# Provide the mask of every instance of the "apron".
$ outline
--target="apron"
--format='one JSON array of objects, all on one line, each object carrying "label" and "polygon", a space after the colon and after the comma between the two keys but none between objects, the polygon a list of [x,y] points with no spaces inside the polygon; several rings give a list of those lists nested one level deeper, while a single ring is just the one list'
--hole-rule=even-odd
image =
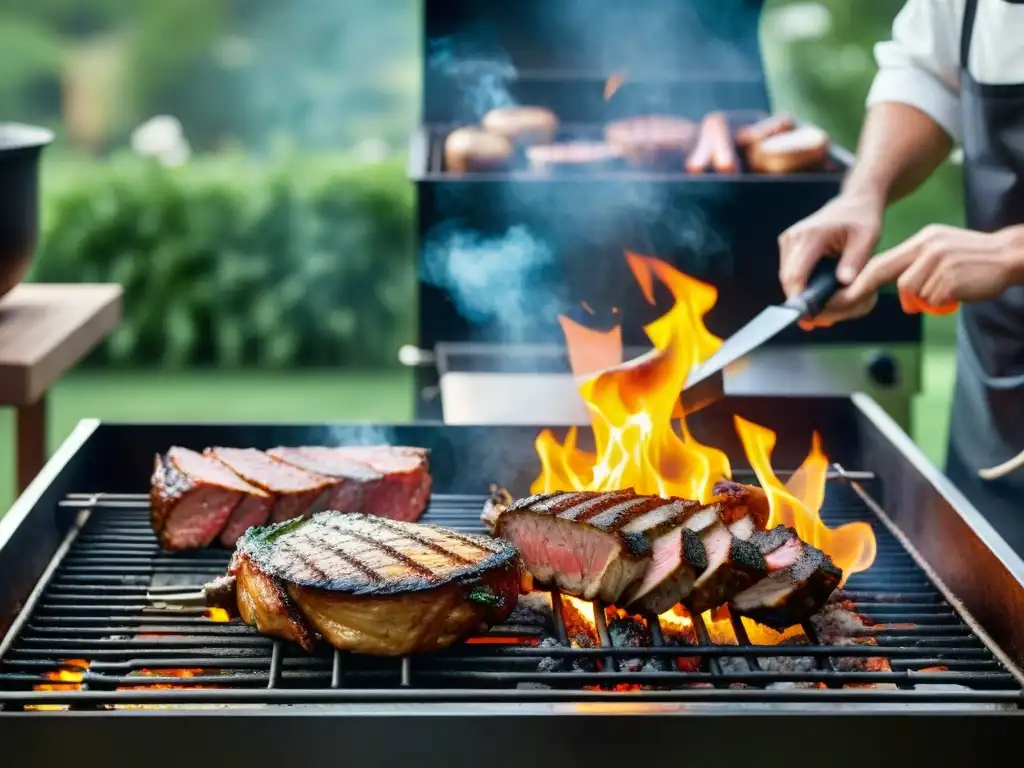
[{"label": "apron", "polygon": [[[961,305],[957,331],[957,367],[946,474],[1018,553],[1024,554],[1024,469],[995,481],[982,481],[977,475],[978,469],[999,464],[1024,450],[1024,286],[1014,286],[997,299]],[[1024,222],[1024,85],[992,85],[976,83],[969,71],[968,62],[979,0],[967,0],[961,37],[960,64],[966,222],[970,229],[989,232]]]}]

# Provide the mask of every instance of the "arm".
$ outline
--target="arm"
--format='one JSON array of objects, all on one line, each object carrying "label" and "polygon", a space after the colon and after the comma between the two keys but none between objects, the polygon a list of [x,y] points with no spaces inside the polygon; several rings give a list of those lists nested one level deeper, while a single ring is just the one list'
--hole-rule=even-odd
[{"label": "arm", "polygon": [[952,140],[945,130],[931,117],[916,107],[896,102],[881,102],[871,106],[861,134],[856,161],[844,182],[841,194],[858,198],[869,198],[883,206],[909,194],[924,182],[949,154],[952,147]]},{"label": "arm", "polygon": [[[869,112],[860,138],[857,161],[845,180],[840,195],[815,214],[787,230],[780,239],[780,279],[788,297],[801,292],[814,265],[826,254],[840,253],[839,279],[848,286],[863,268],[879,240],[885,206],[916,189],[946,157],[959,131],[959,30],[965,0],[908,0],[894,22],[892,40],[878,44],[874,52],[880,68],[868,98]],[[840,296],[821,317],[821,324],[828,324],[851,314]]]}]

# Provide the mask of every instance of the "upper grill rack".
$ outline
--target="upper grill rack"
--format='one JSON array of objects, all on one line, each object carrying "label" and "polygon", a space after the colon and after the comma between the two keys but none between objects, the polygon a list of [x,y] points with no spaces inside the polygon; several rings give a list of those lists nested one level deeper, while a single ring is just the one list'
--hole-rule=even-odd
[{"label": "upper grill rack", "polygon": [[[309,656],[289,644],[267,638],[239,622],[217,622],[206,609],[162,606],[158,598],[204,583],[224,571],[230,554],[219,549],[173,555],[161,552],[148,524],[148,499],[141,495],[70,495],[60,506],[81,509],[79,518],[0,650],[0,708],[6,711],[63,705],[83,709],[145,705],[415,702],[628,700],[741,702],[753,705],[780,702],[883,702],[1014,708],[1024,702],[1019,682],[956,611],[890,531],[882,513],[854,477],[869,478],[868,473],[849,473],[844,481],[829,481],[823,517],[830,527],[858,519],[873,525],[879,556],[870,571],[850,577],[843,592],[858,612],[878,622],[869,634],[877,644],[825,645],[809,624],[803,628],[809,645],[753,645],[742,622],[731,621],[737,645],[716,644],[700,616],[692,619],[697,645],[666,646],[666,628],[654,617],[645,617],[651,636],[650,647],[615,647],[603,606],[594,606],[598,643],[592,648],[567,647],[569,635],[560,598],[551,600],[553,631],[508,623],[471,642],[442,653],[397,659],[370,658],[326,649]],[[435,495],[424,521],[470,532],[481,532],[482,495]],[[664,659],[657,671],[627,671],[626,659]],[[701,659],[696,671],[680,671],[675,659]],[[554,635],[559,647],[535,647],[544,634]],[[555,671],[537,671],[542,659],[553,660]]]}]

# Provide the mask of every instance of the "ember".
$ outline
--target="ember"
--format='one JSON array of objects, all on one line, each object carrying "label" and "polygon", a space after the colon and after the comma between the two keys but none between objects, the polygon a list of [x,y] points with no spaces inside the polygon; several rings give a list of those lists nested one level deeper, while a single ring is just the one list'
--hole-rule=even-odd
[{"label": "ember", "polygon": [[[53,683],[38,684],[33,686],[33,691],[62,691],[81,690],[85,672],[89,667],[89,662],[81,659],[69,659],[61,662],[61,667],[55,670],[44,672],[42,676],[46,679],[54,681]],[[25,710],[38,711],[68,710],[67,705],[53,705],[42,704],[27,706]]]},{"label": "ember", "polygon": [[[679,395],[692,368],[712,355],[723,343],[705,327],[704,318],[717,302],[717,288],[681,273],[660,260],[626,252],[627,261],[647,300],[654,305],[654,277],[667,287],[675,300],[670,310],[645,328],[655,350],[638,358],[623,363],[620,327],[602,333],[585,328],[566,317],[559,318],[566,336],[571,366],[579,381],[579,391],[590,412],[596,450],[592,453],[576,447],[577,433],[572,428],[560,444],[550,430],[542,430],[535,442],[542,469],[530,492],[586,490],[607,491],[633,488],[637,493],[711,501],[716,481],[733,476],[728,458],[721,450],[701,444],[690,434],[681,413]],[[815,435],[808,458],[785,486],[775,476],[769,461],[776,435],[770,430],[737,418],[735,423],[749,461],[770,498],[772,525],[791,525],[805,541],[825,551],[847,576],[868,569],[876,554],[875,536],[869,525],[855,522],[830,530],[820,518],[828,462]]]}]

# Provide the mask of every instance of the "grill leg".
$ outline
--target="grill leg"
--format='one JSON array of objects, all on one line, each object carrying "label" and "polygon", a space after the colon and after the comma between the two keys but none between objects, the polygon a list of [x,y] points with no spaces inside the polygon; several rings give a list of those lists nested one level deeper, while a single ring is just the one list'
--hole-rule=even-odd
[{"label": "grill leg", "polygon": [[37,402],[16,408],[17,471],[18,494],[23,492],[44,466],[46,457],[47,417],[46,396],[44,393]]}]

